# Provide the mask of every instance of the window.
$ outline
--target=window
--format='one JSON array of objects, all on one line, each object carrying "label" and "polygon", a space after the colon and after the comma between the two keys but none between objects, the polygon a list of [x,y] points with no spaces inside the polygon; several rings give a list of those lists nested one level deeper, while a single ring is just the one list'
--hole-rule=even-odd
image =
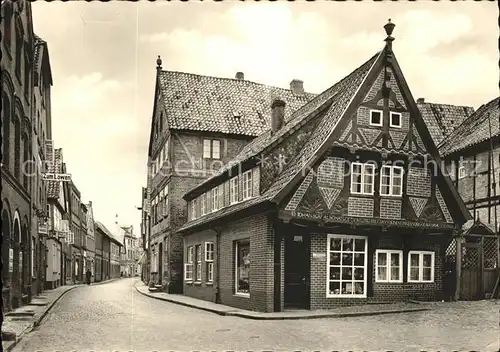
[{"label": "window", "polygon": [[218,140],[213,140],[205,139],[203,143],[203,158],[221,159],[220,158],[220,141]]},{"label": "window", "polygon": [[23,159],[24,163],[22,171],[23,177],[23,186],[29,193],[29,178],[28,174],[31,174],[31,164],[28,162],[30,161],[29,148],[30,147],[29,142],[28,136],[25,134],[22,139],[23,147]]},{"label": "window", "polygon": [[402,251],[398,250],[376,250],[376,282],[403,282],[402,278],[403,274],[403,266],[402,264],[403,260],[403,256]]},{"label": "window", "polygon": [[31,276],[34,277],[35,277],[35,262],[36,244],[36,239],[34,238],[32,238],[31,259]]},{"label": "window", "polygon": [[196,219],[196,209],[197,199],[193,199],[191,202],[191,219]]},{"label": "window", "polygon": [[15,72],[18,78],[21,78],[22,52],[22,50],[24,42],[22,39],[23,38],[22,31],[22,24],[20,23],[16,23],[16,34],[15,47],[16,45],[15,52]]},{"label": "window", "polygon": [[215,211],[219,209],[219,191],[218,187],[216,187],[211,190],[212,194],[211,200],[212,202],[212,211]]},{"label": "window", "polygon": [[207,271],[207,276],[206,281],[209,282],[213,282],[213,277],[214,265],[213,260],[214,262],[214,243],[212,242],[205,242],[205,260],[207,268],[206,273]]},{"label": "window", "polygon": [[195,249],[196,255],[196,279],[195,277],[196,282],[201,282],[201,270],[202,260],[201,245],[196,245]]},{"label": "window", "polygon": [[237,176],[230,179],[230,204],[234,204],[238,202],[238,178]]},{"label": "window", "polygon": [[410,251],[408,255],[408,282],[434,282],[434,257],[435,253],[428,251]]},{"label": "window", "polygon": [[383,112],[379,110],[370,110],[370,125],[377,126],[382,126],[382,122]]},{"label": "window", "polygon": [[201,197],[200,212],[201,216],[205,215],[206,214],[207,202],[207,197],[206,193],[204,193],[199,197]]},{"label": "window", "polygon": [[403,168],[398,166],[382,166],[381,171],[380,190],[380,194],[386,196],[402,196],[403,172]]},{"label": "window", "polygon": [[327,269],[327,297],[366,297],[366,286],[367,282],[366,278],[367,256],[367,238],[362,236],[356,236],[336,235],[330,234],[328,237],[328,254],[327,258],[328,262]]},{"label": "window", "polygon": [[20,180],[21,172],[21,164],[20,166],[21,158],[21,130],[20,117],[16,115],[15,126],[15,148],[14,153],[15,157],[14,159],[15,163],[14,172],[17,179]]},{"label": "window", "polygon": [[5,10],[3,21],[4,26],[3,31],[3,36],[2,40],[6,46],[9,50],[10,52],[11,42],[11,38],[12,16],[13,13],[12,8],[12,3],[6,3],[4,4],[5,8],[4,12]]},{"label": "window", "polygon": [[248,239],[244,241],[237,241],[235,248],[235,270],[236,268],[235,277],[235,293],[241,295],[249,296],[250,293],[249,288],[249,282],[250,260],[250,243]]},{"label": "window", "polygon": [[164,187],[163,194],[163,200],[162,198],[163,206],[163,217],[167,217],[169,213],[169,186],[168,184]]},{"label": "window", "polygon": [[351,193],[356,194],[362,194],[373,195],[374,191],[374,173],[375,169],[373,164],[351,163]]},{"label": "window", "polygon": [[11,108],[10,101],[6,94],[2,94],[2,126],[3,132],[2,138],[3,142],[2,159],[3,166],[10,170],[10,136]]},{"label": "window", "polygon": [[[30,85],[30,72],[32,72],[28,69],[26,68],[30,67],[29,58],[27,51],[24,56],[24,65],[25,69],[24,78],[24,88],[25,94],[27,97],[30,91],[29,89]],[[25,47],[29,47],[27,42],[26,44],[25,42]]]},{"label": "window", "polygon": [[460,165],[462,166],[459,166],[458,173],[458,178],[461,179],[465,178],[466,176],[466,170],[464,165]]},{"label": "window", "polygon": [[243,200],[247,199],[252,197],[252,170],[250,170],[242,174],[243,179],[242,186],[242,196]]},{"label": "window", "polygon": [[390,112],[390,127],[392,127],[401,128],[402,126],[402,117],[401,119],[402,114],[397,112]]}]

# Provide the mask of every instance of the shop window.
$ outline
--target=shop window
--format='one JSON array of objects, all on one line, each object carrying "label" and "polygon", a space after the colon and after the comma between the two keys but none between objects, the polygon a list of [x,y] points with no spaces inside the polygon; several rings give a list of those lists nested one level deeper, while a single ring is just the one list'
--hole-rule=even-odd
[{"label": "shop window", "polygon": [[403,282],[402,275],[403,277],[403,255],[402,251],[398,250],[376,250],[376,282],[394,282],[399,283]]},{"label": "shop window", "polygon": [[367,256],[367,237],[359,236],[335,235],[329,234],[328,239],[327,291],[327,297],[366,297],[366,286],[367,282],[366,278]]},{"label": "shop window", "polygon": [[245,240],[243,241],[237,241],[235,247],[235,287],[235,293],[239,295],[250,296],[250,285],[249,281],[250,265],[250,240]]}]

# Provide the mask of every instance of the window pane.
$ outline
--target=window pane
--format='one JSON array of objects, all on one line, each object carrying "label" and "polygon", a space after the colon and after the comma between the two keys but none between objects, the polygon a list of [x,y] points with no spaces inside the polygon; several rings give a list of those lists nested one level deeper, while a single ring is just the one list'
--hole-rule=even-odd
[{"label": "window pane", "polygon": [[220,157],[220,141],[218,140],[213,140],[212,147],[212,158],[217,159],[221,158]]},{"label": "window pane", "polygon": [[402,194],[402,190],[400,186],[393,186],[392,194],[395,195],[400,195]]},{"label": "window pane", "polygon": [[429,254],[424,254],[423,257],[423,266],[426,267],[431,267],[432,263],[432,256]]},{"label": "window pane", "polygon": [[352,294],[353,292],[353,286],[352,282],[342,282],[342,294]]},{"label": "window pane", "polygon": [[340,267],[330,267],[330,279],[333,280],[340,280]]},{"label": "window pane", "polygon": [[354,279],[357,280],[364,280],[364,268],[355,268],[354,271]]},{"label": "window pane", "polygon": [[366,183],[364,184],[363,193],[369,194],[373,193],[372,184],[373,183]]},{"label": "window pane", "polygon": [[249,281],[250,259],[250,243],[238,243],[237,246],[237,292],[244,293],[249,293]]},{"label": "window pane", "polygon": [[211,156],[211,141],[209,140],[204,140],[203,151],[203,157],[206,158],[210,158]]},{"label": "window pane", "polygon": [[391,280],[396,280],[396,281],[400,280],[400,271],[399,266],[392,266],[391,269]]},{"label": "window pane", "polygon": [[339,238],[331,238],[330,245],[330,250],[339,251],[341,250],[341,239]]},{"label": "window pane", "polygon": [[431,273],[432,269],[430,268],[423,268],[423,280],[426,281],[430,281],[432,276],[431,277]]},{"label": "window pane", "polygon": [[385,266],[387,263],[387,254],[385,253],[378,253],[378,265],[383,266]]},{"label": "window pane", "polygon": [[350,253],[346,253],[342,254],[342,265],[346,265],[351,266],[353,265],[353,255]]},{"label": "window pane", "polygon": [[330,256],[330,265],[340,265],[340,260],[341,254],[339,253],[331,253]]},{"label": "window pane", "polygon": [[365,248],[365,239],[356,239],[354,240],[355,244],[355,251],[360,251],[364,252]]},{"label": "window pane", "polygon": [[413,267],[418,267],[419,265],[419,254],[411,254],[410,257],[410,266]]},{"label": "window pane", "polygon": [[358,253],[354,254],[354,265],[359,266],[364,266],[364,260],[365,254],[363,253]]},{"label": "window pane", "polygon": [[342,241],[342,250],[345,251],[353,251],[353,239],[351,238],[343,238]]},{"label": "window pane", "polygon": [[356,282],[355,285],[355,294],[364,294],[364,284],[362,283]]},{"label": "window pane", "polygon": [[329,285],[329,289],[331,294],[340,294],[340,282],[330,282]]},{"label": "window pane", "polygon": [[390,255],[391,261],[391,266],[399,266],[400,254],[398,253],[391,253],[391,257]]},{"label": "window pane", "polygon": [[378,269],[378,273],[377,278],[379,280],[387,280],[387,268],[384,266],[380,266],[376,269]]},{"label": "window pane", "polygon": [[353,279],[353,269],[350,267],[343,267],[342,270],[342,280],[349,280],[349,281]]},{"label": "window pane", "polygon": [[352,167],[352,173],[356,175],[362,174],[361,173],[361,165],[357,164],[353,164]]},{"label": "window pane", "polygon": [[410,270],[410,279],[413,280],[418,280],[419,278],[419,269],[417,268],[412,267]]}]

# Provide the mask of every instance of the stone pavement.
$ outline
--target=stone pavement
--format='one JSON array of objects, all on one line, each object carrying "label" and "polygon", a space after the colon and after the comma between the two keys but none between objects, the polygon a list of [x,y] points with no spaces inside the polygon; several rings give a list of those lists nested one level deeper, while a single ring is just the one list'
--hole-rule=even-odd
[{"label": "stone pavement", "polygon": [[139,282],[134,286],[138,292],[148,297],[182,305],[218,314],[224,316],[233,316],[250,319],[261,320],[288,320],[307,319],[330,318],[354,317],[401,313],[418,312],[432,309],[433,305],[426,303],[416,303],[407,302],[388,304],[372,304],[348,307],[344,307],[328,310],[295,310],[291,311],[267,313],[251,311],[232,307],[177,294],[170,294],[163,292],[150,292],[147,286],[143,282]]},{"label": "stone pavement", "polygon": [[[22,338],[26,334],[39,325],[54,305],[68,292],[79,287],[87,286],[83,284],[69,285],[61,286],[51,290],[47,290],[32,299],[28,304],[5,314],[2,326],[2,349],[9,352]],[[91,285],[98,285],[111,282],[118,279],[113,279],[102,282],[94,283]]]}]

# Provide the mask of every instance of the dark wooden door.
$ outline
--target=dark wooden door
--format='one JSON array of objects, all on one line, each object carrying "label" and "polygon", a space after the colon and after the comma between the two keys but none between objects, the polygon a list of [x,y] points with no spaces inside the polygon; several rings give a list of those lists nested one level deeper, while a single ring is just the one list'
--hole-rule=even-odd
[{"label": "dark wooden door", "polygon": [[474,300],[483,298],[481,281],[482,283],[482,265],[481,248],[480,244],[472,243],[462,243],[462,256],[460,294],[460,299],[465,300]]},{"label": "dark wooden door", "polygon": [[309,274],[310,270],[309,255],[309,236],[293,235],[291,236],[285,236],[285,250],[284,254],[285,258],[284,269],[285,274],[284,281],[284,306],[288,308],[296,308],[309,309]]},{"label": "dark wooden door", "polygon": [[[163,243],[161,243],[159,244],[158,263],[158,284],[160,285],[162,284],[163,270]],[[131,275],[133,274],[131,273],[130,273]]]}]

